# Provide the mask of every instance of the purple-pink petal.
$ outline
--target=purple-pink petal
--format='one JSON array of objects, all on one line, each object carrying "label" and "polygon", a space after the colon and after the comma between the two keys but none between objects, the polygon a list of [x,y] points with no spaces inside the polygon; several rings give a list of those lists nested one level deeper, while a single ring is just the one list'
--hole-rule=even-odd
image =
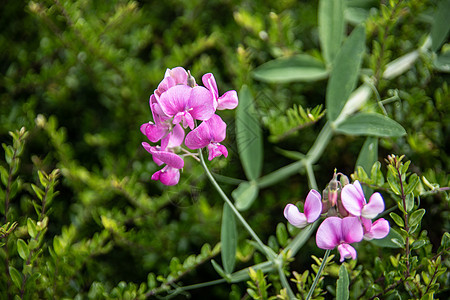
[{"label": "purple-pink petal", "polygon": [[172,69],[167,69],[165,73],[165,78],[170,77],[174,80],[175,84],[187,84],[187,81],[188,75],[186,71],[183,67],[176,67]]},{"label": "purple-pink petal", "polygon": [[298,207],[292,204],[287,204],[284,210],[284,215],[286,219],[287,219],[289,223],[296,227],[301,228],[305,227],[308,223],[305,214],[301,213],[298,208]]},{"label": "purple-pink petal", "polygon": [[151,147],[149,152],[152,154],[153,158],[161,161],[165,163],[169,166],[178,169],[180,169],[184,167],[184,162],[182,158],[174,153],[166,151],[159,150],[155,147]]},{"label": "purple-pink petal", "polygon": [[362,209],[361,215],[366,218],[371,219],[375,218],[379,213],[383,212],[385,207],[383,198],[382,197],[380,193],[377,192],[373,194],[372,195],[369,200],[369,203],[365,205]]},{"label": "purple-pink petal", "polygon": [[322,209],[322,207],[321,196],[319,192],[313,189],[308,193],[305,202],[304,210],[308,223],[312,223],[318,219],[321,213]]},{"label": "purple-pink petal", "polygon": [[203,120],[201,121],[207,120],[212,117],[215,112],[214,100],[212,95],[210,91],[205,88],[200,86],[193,87],[189,100],[188,108],[189,106],[189,111],[193,118],[197,120]]},{"label": "purple-pink petal", "polygon": [[212,142],[216,142],[217,143],[221,142],[225,139],[226,135],[226,129],[227,125],[226,124],[220,117],[220,116],[214,114],[211,118],[206,121],[206,123],[210,129],[211,139]]},{"label": "purple-pink petal", "polygon": [[356,259],[357,255],[357,253],[355,249],[351,246],[349,244],[345,244],[345,243],[338,246],[338,250],[340,254],[340,262],[342,262],[347,258]]},{"label": "purple-pink petal", "polygon": [[163,112],[167,115],[172,117],[176,115],[177,113],[186,111],[189,107],[189,100],[191,96],[192,88],[185,85],[178,85],[171,88],[162,94],[159,100],[159,104]]},{"label": "purple-pink petal", "polygon": [[218,143],[210,143],[208,146],[208,153],[209,151],[208,160],[210,161],[216,157],[223,155],[225,157],[229,156],[228,155],[228,152],[225,146]]},{"label": "purple-pink petal", "polygon": [[363,238],[363,228],[359,219],[355,217],[347,217],[342,219],[342,238],[341,242],[344,242],[350,244],[356,242],[360,242]]},{"label": "purple-pink petal", "polygon": [[373,223],[370,230],[364,234],[364,239],[366,240],[377,239],[381,239],[385,237],[389,234],[390,229],[389,222],[383,218],[380,218]]},{"label": "purple-pink petal", "polygon": [[165,185],[169,186],[176,185],[179,181],[180,177],[180,173],[178,169],[166,166],[163,169],[156,172],[152,175],[151,179],[154,180],[158,180]]},{"label": "purple-pink petal", "polygon": [[364,195],[362,195],[362,197],[360,192],[356,186],[352,184],[346,184],[342,190],[341,195],[341,200],[344,207],[349,213],[355,216],[360,216],[361,214],[362,209],[365,203]]},{"label": "purple-pink petal", "polygon": [[329,250],[333,249],[340,244],[342,235],[342,231],[341,226],[342,220],[337,217],[328,217],[322,222],[317,231],[316,236],[316,243],[319,248],[324,249],[329,249]]},{"label": "purple-pink petal", "polygon": [[208,73],[202,76],[202,81],[205,87],[213,94],[214,100],[217,100],[218,96],[218,90],[216,82],[214,77],[212,73]]},{"label": "purple-pink petal", "polygon": [[236,108],[238,104],[238,98],[237,93],[235,90],[232,90],[228,91],[220,97],[218,99],[218,103],[217,110],[232,109]]},{"label": "purple-pink petal", "polygon": [[207,123],[204,121],[196,128],[192,131],[187,134],[185,141],[185,145],[190,149],[197,149],[205,147],[211,142],[211,134],[210,129]]},{"label": "purple-pink petal", "polygon": [[171,149],[180,146],[183,142],[185,133],[183,127],[182,129],[181,125],[178,124],[174,126],[172,130],[166,137],[161,140],[161,149],[165,150],[167,149]]}]

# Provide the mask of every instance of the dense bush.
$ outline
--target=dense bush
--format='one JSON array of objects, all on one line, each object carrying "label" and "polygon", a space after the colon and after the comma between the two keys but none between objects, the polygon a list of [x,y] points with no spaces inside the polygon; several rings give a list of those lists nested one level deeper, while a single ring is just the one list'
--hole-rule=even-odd
[{"label": "dense bush", "polygon": [[[45,0],[0,2],[0,135],[5,159],[0,162],[0,299],[120,298],[124,299],[165,297],[226,299],[313,298],[363,299],[444,298],[450,287],[448,167],[450,45],[448,41],[450,0],[374,1],[370,0],[272,1],[88,1]],[[227,125],[228,158],[220,157],[205,164],[187,156],[178,185],[168,187],[150,178],[159,168],[140,144],[147,140],[138,127],[153,119],[148,100],[169,68],[183,66],[201,83],[202,74],[214,73],[221,95],[227,90],[238,90],[240,106],[219,113]],[[302,207],[309,189],[317,189],[327,199],[334,190],[332,178],[337,171],[361,182],[367,195],[376,191],[382,193],[386,208],[382,216],[390,222],[391,232],[384,240],[364,241],[355,246],[359,257],[341,264],[337,258],[318,248],[312,235],[320,223],[316,222],[301,230],[290,225],[283,216],[283,208],[290,202]],[[222,200],[230,198],[248,223],[247,228]]]}]

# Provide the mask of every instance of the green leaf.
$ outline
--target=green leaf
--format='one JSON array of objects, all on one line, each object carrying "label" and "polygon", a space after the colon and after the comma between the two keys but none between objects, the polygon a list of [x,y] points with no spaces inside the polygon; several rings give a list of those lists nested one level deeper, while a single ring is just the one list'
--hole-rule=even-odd
[{"label": "green leaf", "polygon": [[412,227],[420,223],[426,211],[423,208],[413,212],[410,216],[408,222],[410,227]]},{"label": "green leaf", "polygon": [[9,175],[7,170],[2,166],[0,166],[0,172],[1,180],[4,186],[7,186]]},{"label": "green leaf", "polygon": [[276,235],[278,242],[279,243],[281,247],[285,247],[288,241],[288,235],[286,227],[284,223],[279,223],[277,226],[276,231]]},{"label": "green leaf", "polygon": [[256,116],[256,110],[253,97],[248,87],[244,85],[239,92],[239,100],[240,102],[236,110],[236,137],[240,158],[246,177],[250,180],[255,180],[260,176],[262,168],[263,158],[263,144],[262,131]]},{"label": "green leaf", "polygon": [[18,239],[17,242],[17,248],[19,255],[22,259],[26,261],[27,260],[30,253],[27,244],[22,239]]},{"label": "green leaf", "polygon": [[27,220],[27,228],[29,235],[33,238],[35,238],[37,235],[37,227],[34,220],[33,220],[29,218]]},{"label": "green leaf", "polygon": [[356,162],[355,171],[357,166],[361,166],[365,171],[367,174],[372,171],[371,170],[373,165],[378,159],[378,138],[374,137],[367,137],[362,147]]},{"label": "green leaf", "polygon": [[448,15],[450,11],[450,0],[441,0],[438,5],[436,12],[433,19],[434,21],[431,31],[432,47],[431,46],[432,51],[436,52],[440,47],[444,41],[445,41],[450,30],[450,23],[448,19]]},{"label": "green leaf", "polygon": [[335,57],[338,52],[345,35],[345,25],[344,12],[345,0],[319,0],[318,21],[319,37],[323,55],[328,64],[332,64]]},{"label": "green leaf", "polygon": [[38,187],[34,184],[31,184],[31,186],[33,190],[38,198],[38,199],[42,201],[44,194],[45,194],[43,190]]},{"label": "green leaf", "polygon": [[252,73],[255,79],[270,82],[281,83],[299,81],[315,81],[327,78],[328,72],[322,62],[311,56],[304,54],[294,56],[285,58],[281,58],[269,61],[254,69]]},{"label": "green leaf", "polygon": [[221,237],[221,241],[222,247],[221,251],[222,257],[222,264],[226,273],[229,274],[233,271],[235,265],[237,244],[237,230],[235,218],[234,214],[230,206],[226,203],[224,203],[222,218]]},{"label": "green leaf", "polygon": [[21,288],[22,280],[22,276],[17,269],[12,266],[9,267],[9,272],[12,280],[15,285],[20,289]]},{"label": "green leaf", "polygon": [[331,121],[336,120],[356,85],[363,56],[365,49],[365,30],[363,26],[357,26],[344,43],[337,54],[327,87],[326,102],[327,118]]},{"label": "green leaf", "polygon": [[217,262],[213,259],[212,258],[211,262],[214,268],[218,274],[229,282],[231,279],[230,275],[225,273],[225,272]]},{"label": "green leaf", "polygon": [[383,115],[375,113],[359,113],[352,116],[345,120],[337,126],[336,131],[342,133],[352,135],[368,135],[382,137],[397,137],[405,135],[406,133],[405,129],[401,125],[395,121]]},{"label": "green leaf", "polygon": [[393,212],[392,212],[389,214],[390,216],[398,226],[403,227],[404,227],[404,222],[402,218],[397,214]]},{"label": "green leaf", "polygon": [[406,206],[405,208],[408,213],[411,212],[414,207],[414,198],[413,194],[407,194],[405,197],[405,202]]},{"label": "green leaf", "polygon": [[339,270],[339,279],[337,280],[336,295],[336,300],[345,300],[349,299],[349,282],[348,273],[346,268],[344,264],[342,264]]},{"label": "green leaf", "polygon": [[243,182],[232,192],[232,196],[235,201],[235,205],[238,210],[243,211],[247,210],[252,204],[257,197],[258,195],[259,189],[256,183],[250,182]]},{"label": "green leaf", "polygon": [[418,184],[419,182],[419,177],[415,173],[411,175],[408,181],[410,181],[409,182],[405,189],[405,194],[409,194],[413,192]]},{"label": "green leaf", "polygon": [[397,231],[392,228],[390,228],[390,232],[389,233],[385,238],[381,239],[375,239],[368,241],[379,247],[394,248],[403,248],[404,246],[404,239]]}]

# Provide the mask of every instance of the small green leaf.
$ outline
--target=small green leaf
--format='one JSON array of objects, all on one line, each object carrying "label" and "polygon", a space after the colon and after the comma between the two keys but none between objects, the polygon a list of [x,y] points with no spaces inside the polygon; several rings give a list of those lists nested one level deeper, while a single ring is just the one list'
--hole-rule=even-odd
[{"label": "small green leaf", "polygon": [[22,280],[22,276],[17,269],[12,266],[9,266],[9,271],[11,278],[13,282],[19,289],[21,288]]},{"label": "small green leaf", "polygon": [[358,26],[345,41],[335,57],[334,64],[327,87],[326,98],[326,107],[328,120],[332,121],[336,120],[356,85],[362,60],[363,55],[365,51],[365,30],[363,26]]},{"label": "small green leaf", "polygon": [[349,282],[348,273],[346,268],[344,264],[342,264],[339,270],[339,279],[337,280],[336,295],[336,300],[345,300],[349,299]]},{"label": "small green leaf", "polygon": [[341,123],[337,126],[336,131],[342,133],[352,135],[366,135],[382,137],[397,137],[405,135],[406,133],[405,129],[399,124],[395,121],[383,115],[375,113],[359,113],[348,118]]},{"label": "small green leaf", "polygon": [[365,171],[368,174],[371,170],[373,165],[378,159],[378,138],[374,137],[367,137],[362,147],[356,162],[355,171],[357,166],[361,166]]},{"label": "small green leaf", "polygon": [[440,47],[444,41],[445,41],[450,30],[450,23],[448,19],[448,14],[450,10],[450,0],[441,0],[438,5],[436,12],[433,18],[433,23],[431,31],[432,47],[431,46],[432,51],[436,52]]},{"label": "small green leaf", "polygon": [[328,76],[328,72],[322,62],[311,56],[305,54],[289,57],[276,59],[265,63],[253,70],[253,75],[256,79],[268,82],[272,82],[281,83],[299,81],[314,81],[323,79]]},{"label": "small green leaf", "polygon": [[389,233],[385,238],[381,239],[376,239],[370,240],[370,242],[380,247],[393,248],[403,248],[405,243],[404,239],[395,229],[391,228]]},{"label": "small green leaf", "polygon": [[235,218],[234,214],[230,206],[226,203],[224,203],[222,218],[221,237],[221,241],[222,247],[221,251],[222,257],[222,264],[226,273],[229,274],[233,271],[235,265],[237,244],[237,230]]},{"label": "small green leaf", "polygon": [[8,176],[9,178],[8,172],[4,167],[0,165],[0,172],[1,180],[4,186],[7,186],[8,180]]},{"label": "small green leaf", "polygon": [[262,131],[256,115],[256,110],[253,97],[248,87],[244,85],[239,92],[239,100],[240,102],[236,110],[236,140],[240,158],[246,177],[250,180],[256,180],[261,174],[263,159],[263,142]]},{"label": "small green leaf", "polygon": [[392,212],[389,214],[396,224],[401,227],[404,227],[404,222],[402,218],[397,214],[393,212]]},{"label": "small green leaf", "polygon": [[34,220],[33,220],[29,218],[27,220],[27,228],[29,235],[33,238],[35,238],[37,235],[37,227]]},{"label": "small green leaf", "polygon": [[230,275],[225,272],[217,262],[213,259],[212,258],[211,262],[214,268],[218,274],[229,282],[231,279]]},{"label": "small green leaf", "polygon": [[277,226],[276,231],[276,235],[278,242],[279,243],[281,247],[286,247],[288,240],[288,235],[286,227],[284,223],[279,223]]},{"label": "small green leaf", "polygon": [[412,227],[420,223],[426,211],[423,208],[413,212],[410,216],[408,222],[410,227]]},{"label": "small green leaf", "polygon": [[254,202],[258,195],[259,189],[256,183],[250,182],[243,182],[232,192],[232,196],[235,201],[235,205],[238,210],[243,211],[247,210],[252,204]]},{"label": "small green leaf", "polygon": [[418,240],[413,243],[412,242],[411,249],[418,249],[430,243],[428,242],[430,241],[424,240],[420,239],[422,240]]},{"label": "small green leaf", "polygon": [[411,194],[407,194],[405,197],[405,202],[406,206],[405,208],[408,213],[412,211],[414,207],[414,196]]},{"label": "small green leaf", "polygon": [[17,247],[19,255],[22,259],[26,261],[28,258],[30,252],[29,251],[27,244],[22,239],[18,239],[17,242]]},{"label": "small green leaf", "polygon": [[44,194],[44,190],[43,192],[40,188],[33,184],[31,184],[31,186],[33,190],[38,198],[38,199],[42,201]]},{"label": "small green leaf", "polygon": [[344,13],[345,1],[341,0],[319,0],[318,21],[319,37],[323,55],[328,64],[332,64],[335,57],[339,50],[345,35],[345,24]]},{"label": "small green leaf", "polygon": [[414,192],[415,189],[419,182],[419,177],[415,173],[410,176],[408,185],[406,186],[404,194],[409,194],[413,192]]}]

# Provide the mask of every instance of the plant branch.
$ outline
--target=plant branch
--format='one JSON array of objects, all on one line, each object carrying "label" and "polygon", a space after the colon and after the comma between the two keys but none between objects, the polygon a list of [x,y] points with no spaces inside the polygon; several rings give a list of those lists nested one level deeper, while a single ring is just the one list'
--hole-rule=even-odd
[{"label": "plant branch", "polygon": [[320,278],[322,272],[327,262],[328,257],[331,251],[332,250],[326,250],[326,251],[322,260],[322,262],[317,273],[313,283],[306,297],[306,300],[312,299],[311,298],[314,292],[316,286]]}]

